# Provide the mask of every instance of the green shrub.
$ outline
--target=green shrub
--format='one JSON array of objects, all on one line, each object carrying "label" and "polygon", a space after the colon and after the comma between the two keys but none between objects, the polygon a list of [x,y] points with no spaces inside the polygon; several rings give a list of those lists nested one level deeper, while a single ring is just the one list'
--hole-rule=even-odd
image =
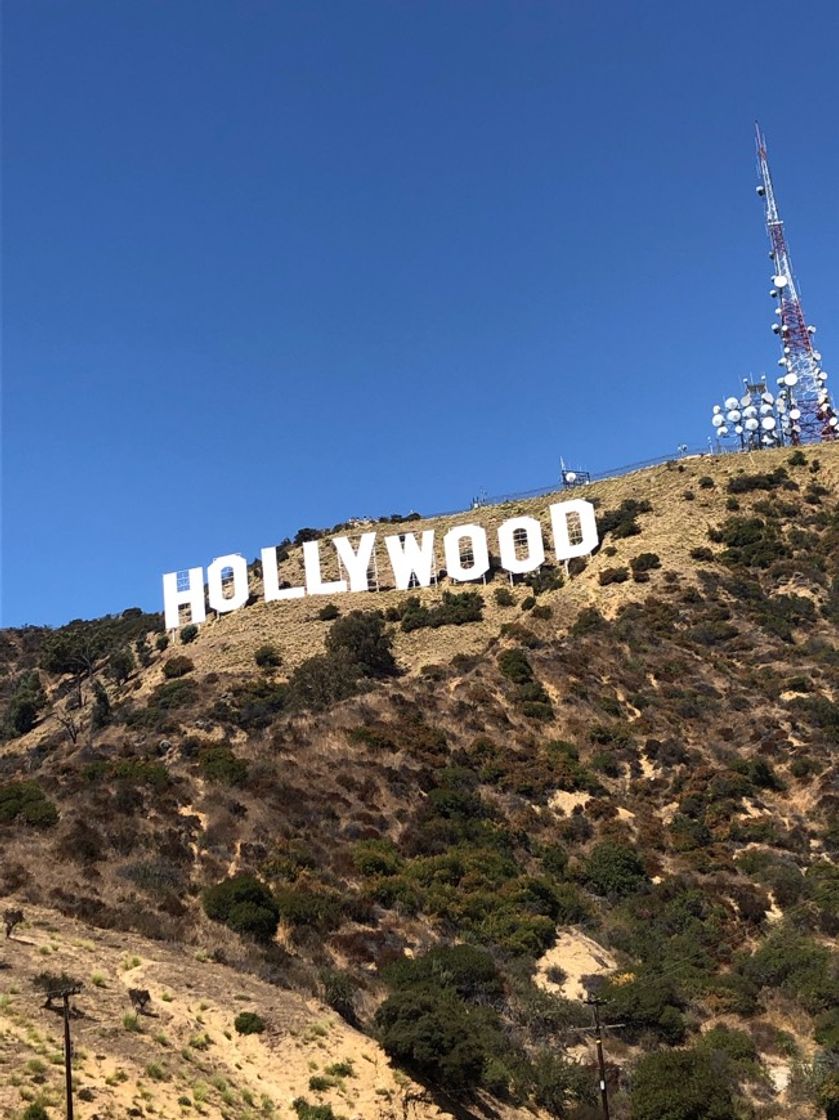
[{"label": "green shrub", "polygon": [[111,654],[108,665],[108,674],[115,680],[117,684],[122,684],[126,682],[135,667],[135,658],[131,651],[128,647],[122,647]]},{"label": "green shrub", "polygon": [[257,648],[254,653],[254,660],[257,666],[261,668],[273,668],[279,666],[282,661],[281,655],[275,646],[270,643],[264,643]]},{"label": "green shrub", "polygon": [[797,488],[790,480],[787,471],[781,467],[769,473],[741,474],[730,479],[727,487],[729,494],[747,493],[757,490],[770,491],[780,488]]},{"label": "green shrub", "polygon": [[340,611],[336,604],[328,603],[321,608],[318,612],[317,617],[320,621],[333,621],[339,617]]},{"label": "green shrub", "polygon": [[521,607],[521,611],[531,611],[536,605],[536,598],[532,595],[528,595],[522,600]]},{"label": "green shrub", "polygon": [[298,1097],[293,1100],[292,1107],[297,1116],[298,1120],[340,1120],[334,1113],[330,1105],[326,1104],[312,1105],[302,1097]]},{"label": "green shrub", "polygon": [[661,561],[657,554],[650,552],[644,552],[630,560],[630,565],[634,578],[650,571],[661,567]]},{"label": "green shrub", "polygon": [[197,638],[198,634],[198,626],[191,623],[184,626],[180,631],[180,640],[182,644],[189,644]]},{"label": "green shrub", "polygon": [[787,461],[790,466],[802,466],[806,465],[807,461],[806,455],[802,452],[800,448],[797,448],[789,457]]},{"label": "green shrub", "polygon": [[629,569],[623,566],[607,568],[601,571],[598,576],[598,581],[601,586],[606,586],[613,583],[621,583],[626,582],[629,578]]},{"label": "green shrub", "polygon": [[700,489],[711,489],[715,487],[715,481],[709,476],[703,476],[698,479],[698,485]]},{"label": "green shrub", "polygon": [[202,774],[209,781],[228,786],[234,786],[243,784],[247,778],[248,772],[247,762],[237,758],[229,747],[222,745],[208,747],[202,751],[199,760]]},{"label": "green shrub", "polygon": [[664,1050],[641,1057],[633,1072],[631,1098],[631,1120],[731,1120],[735,1115],[730,1077],[711,1054],[697,1050]]},{"label": "green shrub", "polygon": [[169,680],[177,679],[194,670],[194,662],[188,657],[179,655],[170,658],[163,664],[163,674]]},{"label": "green shrub", "polygon": [[602,542],[606,535],[611,534],[614,539],[623,539],[634,535],[638,535],[641,531],[637,518],[640,514],[652,512],[652,505],[646,500],[626,499],[616,510],[609,510],[597,517],[597,523],[599,538]]},{"label": "green shrub", "polygon": [[553,613],[551,606],[545,604],[534,606],[531,613],[531,617],[546,620],[551,618]]},{"label": "green shrub", "polygon": [[210,919],[223,923],[236,932],[253,936],[256,940],[267,941],[274,937],[279,921],[279,907],[270,890],[251,875],[240,874],[208,888],[203,892],[202,901],[205,912]]},{"label": "green shrub", "polygon": [[499,586],[494,591],[494,597],[498,606],[503,607],[509,607],[515,605],[515,598],[509,587],[505,586]]},{"label": "green shrub", "polygon": [[236,1032],[243,1035],[258,1034],[262,1033],[266,1030],[266,1025],[263,1019],[255,1012],[244,1011],[237,1015],[234,1021],[234,1028]]},{"label": "green shrub", "polygon": [[355,1001],[357,990],[357,985],[350,973],[333,969],[322,969],[319,976],[323,991],[324,1002],[334,1010],[351,1025],[356,1023]]},{"label": "green shrub", "polygon": [[9,823],[18,820],[33,827],[44,828],[53,826],[59,819],[58,811],[55,805],[47,799],[37,782],[30,780],[24,780],[0,785],[0,824]]},{"label": "green shrub", "polygon": [[8,706],[0,726],[0,732],[7,737],[15,737],[25,734],[35,726],[40,712],[46,703],[46,697],[37,672],[33,671],[21,674],[16,681],[10,696]]},{"label": "green shrub", "polygon": [[696,561],[701,562],[713,562],[714,558],[714,554],[712,550],[706,547],[695,547],[690,550],[690,557]]},{"label": "green shrub", "polygon": [[333,657],[345,655],[362,676],[376,678],[391,676],[396,672],[396,665],[391,651],[392,639],[385,631],[381,615],[377,612],[354,611],[345,617],[335,622],[327,634],[326,643],[327,654]]},{"label": "green shrub", "polygon": [[629,895],[640,889],[648,880],[643,864],[635,849],[620,843],[609,841],[603,841],[594,846],[585,864],[584,871],[585,880],[596,893],[611,897],[621,897]]},{"label": "green shrub", "polygon": [[169,647],[170,641],[169,636],[165,633],[157,636],[155,643],[155,647],[158,652],[163,652]]},{"label": "green shrub", "polygon": [[470,591],[459,593],[444,591],[440,603],[432,607],[424,606],[417,596],[408,597],[401,605],[400,610],[402,630],[408,632],[421,628],[437,628],[448,625],[460,625],[483,620],[483,597],[477,592]]},{"label": "green shrub", "polygon": [[27,1106],[22,1115],[22,1120],[49,1120],[49,1115],[44,1105],[39,1102],[33,1102]]},{"label": "green shrub", "polygon": [[526,652],[521,648],[502,651],[497,660],[499,668],[503,675],[516,684],[526,684],[533,680],[533,672]]}]

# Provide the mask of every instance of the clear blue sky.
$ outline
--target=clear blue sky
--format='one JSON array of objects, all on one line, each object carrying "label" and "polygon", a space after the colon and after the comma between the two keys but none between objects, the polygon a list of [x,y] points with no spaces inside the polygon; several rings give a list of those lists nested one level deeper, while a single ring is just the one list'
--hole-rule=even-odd
[{"label": "clear blue sky", "polygon": [[4,12],[3,623],[56,623],[136,606],[160,609],[160,574],[237,550],[250,556],[303,525],[328,526],[351,515],[457,508],[482,488],[491,494],[549,484],[561,456],[593,471],[706,441],[710,406],[749,372],[776,372],[768,249],[755,183],[752,120],[763,124],[794,261],[826,367],[839,378],[839,147],[839,7],[833,2],[646,3],[507,0],[210,0],[7,0]]}]

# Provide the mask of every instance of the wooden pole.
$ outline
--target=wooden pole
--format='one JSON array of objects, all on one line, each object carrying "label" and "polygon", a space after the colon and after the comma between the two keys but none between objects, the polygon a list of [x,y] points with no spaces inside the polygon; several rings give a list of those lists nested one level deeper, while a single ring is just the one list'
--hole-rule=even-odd
[{"label": "wooden pole", "polygon": [[70,1027],[70,996],[68,992],[63,992],[64,1039],[65,1077],[66,1091],[66,1114],[67,1120],[74,1120],[72,1070],[72,1049]]}]

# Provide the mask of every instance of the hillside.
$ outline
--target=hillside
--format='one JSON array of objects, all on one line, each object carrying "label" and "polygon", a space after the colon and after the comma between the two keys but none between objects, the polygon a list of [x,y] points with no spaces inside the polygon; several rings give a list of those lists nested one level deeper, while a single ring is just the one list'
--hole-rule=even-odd
[{"label": "hillside", "polygon": [[[513,1114],[522,1110],[581,1119],[599,1115],[587,994],[598,993],[610,1030],[606,1045],[613,1117],[658,1120],[835,1116],[839,1103],[839,875],[835,752],[839,737],[839,446],[685,460],[580,489],[596,505],[602,542],[595,556],[512,586],[500,572],[485,584],[251,605],[203,625],[193,641],[168,643],[159,617],[138,612],[52,630],[4,631],[0,637],[5,738],[0,745],[1,909],[21,909],[26,917],[0,955],[0,1104],[16,1117],[41,1096],[49,1116],[60,1116],[61,1068],[52,1064],[61,1025],[39,1006],[30,978],[40,970],[65,971],[86,983],[78,998],[80,1036],[78,1117],[351,1117]],[[522,512],[545,520],[549,496],[468,513],[487,529]],[[156,1015],[125,1024],[127,987],[148,988]],[[240,1037],[231,1025],[240,1008],[264,1017],[265,1033]],[[412,532],[464,523],[461,515],[405,526]],[[286,545],[288,572],[300,573],[300,548]],[[322,1072],[350,1057],[351,1076]]]}]

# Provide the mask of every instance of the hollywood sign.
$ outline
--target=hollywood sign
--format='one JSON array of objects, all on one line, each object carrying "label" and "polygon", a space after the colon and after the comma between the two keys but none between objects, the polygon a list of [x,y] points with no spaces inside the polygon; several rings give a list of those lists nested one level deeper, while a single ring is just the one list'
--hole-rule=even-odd
[{"label": "hollywood sign", "polygon": [[[304,586],[282,586],[276,545],[261,549],[264,601],[296,600],[309,595],[334,595],[370,591],[370,572],[377,540],[377,531],[364,532],[355,547],[346,535],[303,543]],[[182,624],[181,607],[187,607],[193,624],[205,621],[207,607],[219,613],[228,613],[244,606],[250,597],[247,560],[240,554],[231,554],[215,559],[205,570],[200,566],[163,575],[163,592],[166,629],[176,629]],[[599,542],[593,505],[586,500],[578,499],[551,504],[548,508],[554,556],[559,563],[591,553]],[[383,541],[393,574],[395,587],[400,590],[430,586],[435,578],[435,529],[426,529],[418,538],[413,532],[385,536]],[[546,560],[545,540],[540,520],[529,516],[516,516],[503,521],[496,529],[501,568],[512,576],[536,571]],[[468,583],[482,580],[490,570],[489,534],[482,526],[472,523],[454,526],[445,533],[442,540],[447,578],[455,582]],[[321,546],[333,547],[343,579],[324,579]]]}]

